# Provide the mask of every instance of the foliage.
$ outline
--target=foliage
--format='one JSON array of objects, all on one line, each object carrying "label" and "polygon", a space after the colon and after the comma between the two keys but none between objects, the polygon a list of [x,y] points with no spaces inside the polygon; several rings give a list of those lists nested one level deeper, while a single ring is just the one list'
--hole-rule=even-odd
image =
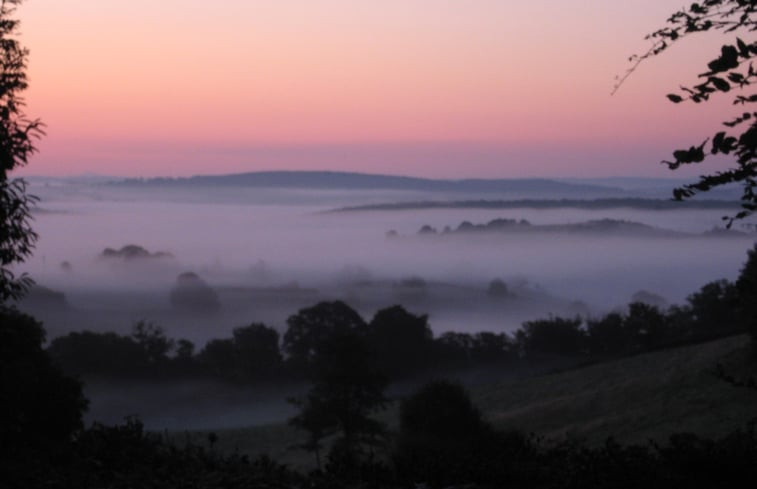
[{"label": "foliage", "polygon": [[691,320],[702,329],[708,328],[713,332],[736,332],[744,329],[740,296],[737,285],[726,280],[716,280],[705,285],[686,299],[690,306]]},{"label": "foliage", "polygon": [[0,465],[0,483],[2,487],[25,489],[54,487],[97,488],[150,488],[159,489],[190,488],[227,489],[255,487],[277,489],[305,487],[304,478],[265,456],[252,460],[240,454],[222,455],[199,445],[188,443],[180,445],[169,442],[161,435],[147,432],[139,420],[130,417],[123,425],[109,426],[97,424],[81,432],[75,440],[66,444],[38,449],[24,449],[13,452]]},{"label": "foliage", "polygon": [[242,376],[259,379],[270,378],[280,372],[282,363],[282,358],[279,348],[279,335],[276,330],[260,323],[253,323],[246,327],[235,328],[233,332],[234,356],[236,363],[236,367]]},{"label": "foliage", "polygon": [[528,356],[537,354],[562,356],[580,354],[583,350],[585,335],[581,327],[583,321],[579,318],[568,319],[557,317],[552,318],[525,322],[517,334],[517,338],[523,353]]},{"label": "foliage", "polygon": [[166,362],[168,353],[174,349],[174,342],[166,337],[164,330],[160,327],[148,321],[142,320],[133,325],[132,337],[140,348],[143,354],[146,364],[152,366],[158,366]]},{"label": "foliage", "polygon": [[742,268],[736,283],[740,308],[743,318],[742,320],[746,326],[752,338],[752,343],[757,351],[757,244],[752,249],[748,251],[748,257],[746,262]]},{"label": "foliage", "polygon": [[368,325],[367,340],[375,349],[379,364],[378,368],[387,375],[393,378],[397,378],[417,373],[428,366],[433,350],[433,334],[429,326],[427,315],[415,315],[408,312],[401,306],[395,306],[379,310]]},{"label": "foliage", "polygon": [[630,333],[625,326],[624,321],[624,317],[620,313],[612,312],[599,319],[591,319],[587,321],[587,343],[588,349],[591,355],[597,358],[611,358],[631,353],[633,348],[632,345],[633,341]]},{"label": "foliage", "polygon": [[506,283],[502,279],[497,278],[492,280],[489,284],[487,289],[487,293],[490,297],[497,298],[504,298],[512,296]]},{"label": "foliage", "polygon": [[329,463],[334,470],[350,473],[371,457],[373,448],[379,444],[384,432],[383,425],[371,417],[372,413],[385,407],[387,400],[383,393],[387,383],[385,376],[376,369],[375,355],[363,336],[356,330],[341,330],[333,333],[319,345],[318,355],[313,358],[314,382],[305,399],[292,401],[301,408],[299,414],[290,420],[291,425],[306,430],[309,436],[307,447],[318,455],[322,438],[331,433],[340,433],[329,454]]},{"label": "foliage", "polygon": [[[98,333],[89,331],[73,332],[65,336],[56,338],[51,342],[48,352],[66,372],[77,375],[88,374],[101,374],[121,376],[139,376],[159,374],[170,365],[169,355],[174,349],[176,343],[171,339],[167,338],[163,329],[145,320],[134,323],[131,336],[122,336],[112,332]],[[186,344],[182,343],[186,349]]]},{"label": "foliage", "polygon": [[514,432],[500,432],[490,427],[480,416],[461,387],[446,381],[437,381],[423,387],[403,402],[400,411],[401,423],[394,455],[396,477],[406,485],[426,485],[430,487],[601,488],[613,487],[638,488],[699,487],[704,488],[736,485],[757,475],[757,437],[753,424],[719,439],[709,439],[690,433],[673,434],[666,443],[651,443],[623,446],[611,439],[602,444],[592,446],[576,441],[549,441]]},{"label": "foliage", "polygon": [[54,365],[46,351],[41,348],[46,335],[41,324],[33,318],[17,311],[0,307],[0,440],[0,460],[6,451],[16,445],[37,445],[46,441],[65,441],[82,427],[82,414],[88,404],[82,394],[82,388],[79,382],[66,376]]},{"label": "foliage", "polygon": [[[733,43],[722,45],[720,54],[707,64],[707,70],[699,75],[700,81],[691,87],[681,86],[681,92],[669,94],[668,99],[674,103],[689,101],[696,103],[706,102],[716,93],[728,93],[734,90],[740,91],[733,99],[733,105],[744,106],[746,110],[739,115],[722,123],[728,130],[718,132],[712,137],[687,149],[680,149],[673,153],[674,161],[662,161],[671,169],[677,169],[682,165],[695,164],[704,161],[708,153],[733,156],[736,164],[724,171],[700,177],[699,181],[674,190],[674,199],[683,200],[715,187],[736,182],[743,185],[741,200],[742,210],[733,216],[725,218],[730,226],[734,219],[747,217],[757,209],[757,112],[747,110],[745,105],[757,102],[757,94],[743,92],[757,81],[757,73],[752,63],[757,55],[757,41],[745,41],[737,37]],[[646,37],[654,43],[646,53],[631,57],[632,66],[618,82],[615,91],[633,73],[640,63],[665,51],[675,43],[695,33],[711,31],[721,31],[725,33],[750,33],[757,30],[757,2],[753,0],[705,0],[693,3],[672,14],[667,20],[666,26],[653,32]]]},{"label": "foliage", "polygon": [[220,301],[216,292],[201,278],[196,274],[192,272],[186,272],[181,274],[177,277],[176,282],[170,293],[170,301],[172,306],[177,310],[193,314],[212,314],[218,312],[221,307]]},{"label": "foliage", "polygon": [[612,312],[597,318],[571,318],[553,317],[526,322],[512,335],[485,331],[472,334],[450,331],[434,337],[425,315],[414,315],[398,305],[377,311],[370,323],[366,324],[358,313],[342,302],[325,302],[303,309],[288,319],[289,327],[280,346],[278,331],[259,323],[235,329],[231,338],[211,339],[197,354],[191,341],[167,339],[161,329],[149,323],[138,323],[132,336],[121,336],[114,333],[75,332],[53,340],[48,351],[67,373],[141,377],[147,376],[212,376],[236,382],[259,382],[274,379],[316,379],[330,342],[345,335],[355,335],[368,350],[375,368],[394,381],[430,372],[450,372],[474,368],[501,368],[570,366],[589,361],[602,361],[664,348],[711,340],[741,333],[755,322],[754,264],[757,253],[753,249],[737,283],[721,280],[709,283],[688,297],[686,304],[665,309],[641,302],[630,303],[626,312]]},{"label": "foliage", "polygon": [[431,382],[403,401],[400,406],[400,427],[394,454],[394,464],[400,478],[426,482],[434,487],[471,482],[479,471],[487,451],[491,449],[491,440],[494,434],[493,430],[482,418],[481,414],[473,404],[464,388],[459,384],[441,380]]},{"label": "foliage", "polygon": [[69,333],[68,335],[56,338],[51,342],[48,351],[54,360],[68,373],[77,375],[88,374],[125,375],[129,374],[142,373],[145,362],[145,354],[133,338],[110,332],[98,333],[87,331]]},{"label": "foliage", "polygon": [[667,319],[664,313],[658,307],[643,303],[638,302],[629,304],[629,310],[627,316],[624,321],[624,326],[629,332],[632,338],[633,344],[634,352],[647,351],[664,346],[670,339],[669,335],[670,331],[667,327]]},{"label": "foliage", "polygon": [[597,318],[569,318],[553,317],[526,322],[512,336],[505,333],[481,332],[473,334],[450,331],[434,337],[425,315],[414,315],[398,305],[377,311],[368,325],[355,310],[342,302],[321,302],[290,317],[281,348],[278,331],[259,323],[235,329],[231,338],[212,339],[196,355],[191,341],[168,339],[160,327],[144,322],[136,324],[132,336],[122,336],[112,333],[75,332],[53,340],[48,351],[67,373],[141,377],[146,376],[212,376],[238,382],[258,382],[272,379],[319,380],[330,360],[328,354],[339,341],[353,341],[367,355],[356,364],[359,368],[365,361],[392,380],[404,379],[431,371],[435,373],[496,366],[506,368],[555,366],[554,361],[565,367],[589,361],[602,361],[659,349],[712,340],[749,331],[757,338],[757,248],[751,250],[736,283],[723,280],[708,283],[689,296],[686,304],[665,309],[642,302],[631,303],[625,312],[612,312]]},{"label": "foliage", "polygon": [[208,373],[214,376],[236,381],[252,381],[269,380],[280,376],[283,372],[282,356],[279,347],[279,335],[277,331],[261,323],[253,323],[246,327],[235,328],[231,339],[216,339],[209,341],[199,354],[197,360],[200,366]]},{"label": "foliage", "polygon": [[320,353],[324,342],[334,333],[355,330],[363,331],[366,327],[365,322],[356,311],[340,300],[332,302],[321,302],[312,307],[303,309],[287,319],[288,328],[283,338],[283,349],[287,356],[287,362],[294,371],[304,373],[308,372],[313,365],[313,361]]},{"label": "foliage", "polygon": [[9,178],[12,170],[25,165],[36,150],[33,142],[43,134],[40,120],[29,120],[23,112],[24,102],[20,95],[28,86],[26,73],[28,50],[22,46],[15,37],[20,22],[10,17],[21,0],[1,0],[0,5],[0,304],[20,298],[33,282],[26,274],[15,276],[10,267],[30,256],[37,237],[30,224],[31,219],[30,208],[37,199],[28,194],[25,180]]}]

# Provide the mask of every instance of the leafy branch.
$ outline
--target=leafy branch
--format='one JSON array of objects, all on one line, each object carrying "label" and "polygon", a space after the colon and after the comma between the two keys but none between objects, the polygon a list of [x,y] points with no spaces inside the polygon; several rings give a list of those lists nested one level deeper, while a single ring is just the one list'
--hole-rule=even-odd
[{"label": "leafy branch", "polygon": [[[745,111],[740,115],[722,123],[730,130],[717,132],[714,136],[686,149],[680,149],[673,152],[673,160],[665,160],[661,162],[673,170],[685,165],[702,163],[709,155],[723,154],[735,157],[735,165],[723,171],[701,176],[697,182],[674,189],[672,199],[680,201],[723,185],[738,183],[742,185],[741,205],[742,210],[734,215],[723,217],[730,228],[735,220],[747,217],[757,210],[757,112]],[[668,25],[645,36],[653,44],[645,54],[630,56],[631,66],[622,77],[618,77],[612,93],[616,92],[642,62],[665,51],[673,44],[694,33],[719,30],[725,33],[757,31],[757,0],[707,0],[693,3],[671,15],[667,20]],[[735,43],[723,45],[718,56],[707,64],[707,71],[699,75],[700,82],[691,86],[680,86],[680,93],[671,93],[667,95],[668,100],[676,104],[688,101],[698,103],[707,102],[715,93],[727,93],[738,90],[743,92],[734,96],[733,105],[744,105],[757,102],[757,93],[742,93],[757,82],[757,74],[753,62],[757,54],[757,41],[745,41],[737,36]],[[732,130],[738,127],[742,132]]]}]

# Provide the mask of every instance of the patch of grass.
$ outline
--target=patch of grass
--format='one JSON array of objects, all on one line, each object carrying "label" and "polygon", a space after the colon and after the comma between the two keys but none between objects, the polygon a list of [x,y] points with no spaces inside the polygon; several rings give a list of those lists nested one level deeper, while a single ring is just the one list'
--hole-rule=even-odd
[{"label": "patch of grass", "polygon": [[[732,386],[715,375],[718,362],[737,377],[757,370],[746,336],[738,336],[712,342],[650,353],[561,372],[479,386],[470,389],[474,402],[497,428],[524,431],[550,439],[574,439],[597,445],[612,437],[621,443],[643,443],[650,439],[662,442],[672,433],[689,431],[705,436],[719,436],[742,427],[757,415],[757,391]],[[238,452],[254,457],[264,453],[279,462],[300,470],[315,469],[314,454],[294,448],[305,440],[305,434],[283,423],[268,425],[215,431],[218,437],[215,447],[224,453]],[[168,434],[175,443],[191,442],[209,447],[208,431]],[[398,425],[398,409],[396,401],[377,417],[395,432]]]},{"label": "patch of grass", "polygon": [[309,469],[314,467],[315,463],[311,453],[294,448],[304,441],[305,435],[284,423],[229,429],[205,431],[168,432],[167,436],[171,442],[180,446],[188,442],[209,448],[211,445],[209,437],[211,433],[216,435],[217,439],[213,444],[213,448],[224,454],[238,453],[247,455],[253,458],[265,454],[280,463],[299,469]]},{"label": "patch of grass", "polygon": [[671,433],[688,431],[707,436],[719,436],[740,427],[757,415],[757,391],[734,387],[715,376],[716,364],[721,363],[729,370],[743,371],[745,365],[755,362],[750,359],[747,336],[738,336],[703,344],[650,353],[564,372],[477,388],[472,393],[476,402],[485,414],[498,428],[522,430],[553,439],[570,438],[584,440],[591,444],[601,443],[610,436],[621,442],[644,442],[649,439],[664,441]]}]

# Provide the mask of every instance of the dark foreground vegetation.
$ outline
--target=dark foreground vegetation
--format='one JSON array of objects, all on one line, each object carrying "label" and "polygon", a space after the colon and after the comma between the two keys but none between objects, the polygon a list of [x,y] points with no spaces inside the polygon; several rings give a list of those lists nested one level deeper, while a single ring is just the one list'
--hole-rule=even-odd
[{"label": "dark foreground vegetation", "polygon": [[[6,172],[24,164],[34,149],[31,137],[40,132],[39,121],[28,122],[18,108],[24,104],[15,94],[26,88],[25,51],[11,37],[18,23],[7,18],[19,0],[0,1],[0,53],[4,65],[0,78],[0,161],[0,207],[3,226],[0,239],[0,488],[68,487],[79,488],[420,487],[606,488],[739,487],[757,477],[757,440],[754,423],[715,441],[692,434],[673,435],[666,444],[622,446],[610,439],[600,448],[574,443],[553,443],[515,432],[499,432],[483,419],[462,386],[445,381],[433,381],[400,402],[398,431],[392,434],[372,415],[388,403],[384,393],[387,379],[438,366],[465,366],[481,361],[533,361],[565,356],[589,360],[611,358],[719,336],[746,328],[757,340],[757,249],[753,249],[737,283],[710,283],[689,299],[689,305],[664,312],[648,305],[632,304],[628,312],[593,320],[554,318],[526,323],[515,337],[447,334],[435,339],[429,335],[425,317],[411,315],[399,307],[380,311],[368,325],[344,303],[322,303],[291,316],[280,352],[276,332],[260,324],[237,330],[233,339],[212,341],[196,356],[189,342],[170,342],[156,326],[140,323],[131,337],[85,334],[66,337],[44,350],[44,331],[39,321],[1,305],[24,294],[30,280],[12,274],[7,266],[27,258],[37,237],[28,225],[29,202],[23,182],[9,182]],[[84,374],[93,366],[118,365],[118,374],[201,371],[224,377],[251,379],[290,375],[311,378],[312,387],[304,398],[293,400],[301,411],[290,423],[309,434],[303,448],[315,453],[319,469],[309,474],[297,473],[265,457],[252,460],[238,454],[221,455],[212,449],[217,437],[209,436],[205,445],[179,444],[145,431],[136,419],[119,426],[83,426],[82,415],[87,405],[80,383],[60,370],[58,363]],[[709,0],[671,16],[672,27],[652,33],[658,42],[644,58],[654,56],[687,33],[715,29],[754,29],[755,1]],[[677,191],[679,199],[724,183],[744,182],[741,218],[755,211],[755,124],[737,138],[719,132],[712,140],[712,153],[736,153],[738,166]],[[751,65],[746,75],[732,70],[757,55],[757,45],[738,41],[737,46],[723,46],[721,57],[710,63],[706,82],[685,91],[686,98],[700,103],[714,92],[750,84],[755,75]],[[705,144],[675,153],[671,167],[703,161]],[[723,382],[754,390],[756,383],[721,372]],[[732,127],[754,118],[747,113],[726,126]],[[757,98],[738,96],[737,103],[754,102]],[[107,363],[94,355],[113,354]],[[668,98],[677,103],[685,99],[674,94]],[[330,441],[323,465],[320,455]],[[714,75],[727,73],[729,81]],[[101,350],[111,342],[118,347]]]},{"label": "dark foreground vegetation", "polygon": [[[399,427],[391,430],[374,416],[390,402],[383,394],[388,381],[442,366],[450,369],[484,365],[534,364],[568,358],[582,362],[603,360],[731,334],[754,326],[757,254],[754,249],[735,284],[723,281],[708,284],[690,297],[687,305],[663,311],[641,303],[632,304],[626,313],[614,313],[595,320],[552,318],[527,323],[513,336],[484,333],[476,335],[446,334],[434,339],[424,316],[413,315],[398,306],[379,311],[368,324],[343,302],[322,303],[291,316],[280,348],[277,332],[260,324],[236,330],[233,338],[211,341],[196,355],[188,342],[168,340],[158,328],[139,322],[130,338],[109,334],[79,333],[59,338],[45,351],[42,325],[30,317],[7,307],[0,312],[0,351],[2,355],[0,437],[0,487],[410,487],[421,483],[433,488],[466,485],[470,487],[719,487],[757,476],[757,436],[754,423],[716,440],[693,434],[676,434],[665,443],[622,445],[609,439],[602,445],[586,445],[576,441],[552,441],[519,432],[497,430],[483,418],[461,385],[443,380],[432,381],[399,402]],[[80,383],[63,372],[59,365],[89,375],[88,368],[111,366],[99,374],[180,375],[199,372],[247,382],[286,377],[310,379],[312,388],[301,398],[291,400],[301,409],[289,423],[307,435],[299,448],[312,452],[318,468],[306,475],[269,459],[216,451],[214,434],[201,443],[146,432],[136,418],[117,426],[83,426],[82,415],[87,405]],[[726,371],[721,377],[735,389],[750,386],[749,380],[732,378]]]},{"label": "dark foreground vegetation", "polygon": [[[351,408],[327,410],[354,422],[348,435],[345,422],[337,426],[335,437],[320,469],[306,474],[284,466],[265,456],[253,458],[236,453],[222,454],[213,448],[217,438],[211,434],[203,442],[190,442],[145,431],[136,418],[117,426],[82,426],[81,415],[86,403],[77,382],[67,378],[53,365],[41,347],[42,331],[37,322],[14,311],[2,311],[2,416],[0,420],[0,487],[152,488],[347,487],[434,487],[597,488],[728,487],[757,476],[757,435],[754,424],[715,440],[681,433],[660,444],[621,445],[610,439],[600,446],[585,446],[576,442],[553,442],[521,433],[499,431],[485,421],[460,384],[434,380],[403,400],[399,407],[399,428],[391,433],[370,417],[358,418],[369,410]],[[365,374],[366,364],[337,352],[337,363],[319,363],[311,398],[325,400],[320,406],[340,407],[341,396],[315,388],[347,386],[358,380],[365,391],[375,384]],[[328,369],[345,360],[355,367],[348,373]],[[377,404],[365,397],[354,397],[362,406]],[[328,418],[321,426],[331,430]],[[319,424],[304,423],[311,430]]]}]

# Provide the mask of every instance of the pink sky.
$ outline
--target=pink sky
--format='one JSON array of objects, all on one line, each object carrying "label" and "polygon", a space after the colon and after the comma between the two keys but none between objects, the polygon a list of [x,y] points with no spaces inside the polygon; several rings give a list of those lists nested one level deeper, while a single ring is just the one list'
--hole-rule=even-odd
[{"label": "pink sky", "polygon": [[661,25],[667,15],[683,4],[678,0],[381,0],[220,0],[212,3],[198,0],[27,0],[18,11],[22,23],[22,41],[31,49],[27,114],[46,121],[48,134],[39,144],[40,152],[22,174],[71,175],[86,173],[140,176],[221,173],[279,169],[326,169],[439,177],[607,176],[618,175],[685,176],[665,170],[658,162],[678,146],[690,145],[718,128],[717,121],[731,113],[726,99],[700,106],[674,106],[663,97],[681,83],[690,83],[728,38],[720,34],[690,39],[642,67],[615,96],[610,96],[614,78],[628,66],[625,58],[648,47],[642,36]]}]

